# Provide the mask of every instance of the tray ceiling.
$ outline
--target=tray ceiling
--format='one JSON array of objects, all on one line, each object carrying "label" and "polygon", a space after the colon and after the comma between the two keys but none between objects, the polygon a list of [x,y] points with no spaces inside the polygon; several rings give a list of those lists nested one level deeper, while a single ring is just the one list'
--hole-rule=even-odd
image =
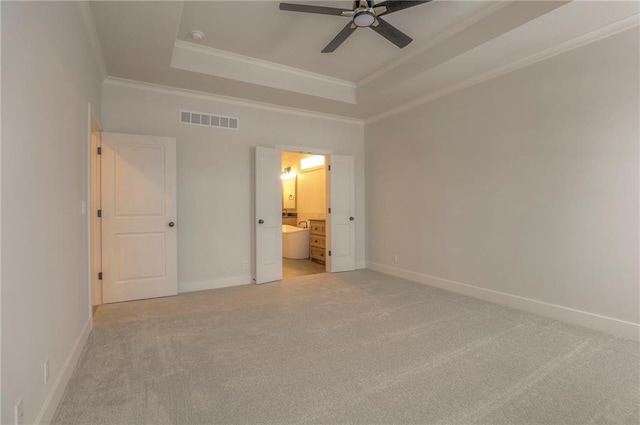
[{"label": "tray ceiling", "polygon": [[[564,49],[638,25],[638,2],[603,2],[527,1],[505,2],[471,1],[434,1],[389,15],[387,21],[415,39],[405,49],[398,48],[368,28],[361,28],[332,54],[322,54],[321,50],[349,20],[343,17],[280,11],[276,1],[235,1],[199,2],[127,2],[93,1],[90,5],[109,77],[192,90],[346,117],[370,118],[418,101],[444,93],[475,79],[546,54],[553,54],[554,47],[565,45]],[[351,9],[350,1],[321,1],[313,4]],[[199,43],[189,37],[192,30],[201,30],[206,36]]]}]

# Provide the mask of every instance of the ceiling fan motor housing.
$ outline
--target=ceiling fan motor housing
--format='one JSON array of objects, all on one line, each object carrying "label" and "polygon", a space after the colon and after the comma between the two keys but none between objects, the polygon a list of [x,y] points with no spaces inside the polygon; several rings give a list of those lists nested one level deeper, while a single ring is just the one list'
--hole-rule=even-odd
[{"label": "ceiling fan motor housing", "polygon": [[280,3],[279,8],[281,10],[339,16],[350,19],[347,24],[331,41],[321,52],[328,53],[335,51],[357,28],[370,28],[399,48],[405,48],[413,39],[389,23],[382,17],[411,7],[430,2],[432,0],[415,0],[411,1],[401,0],[384,0],[377,3],[373,0],[354,0],[352,10],[347,9],[303,4]]}]

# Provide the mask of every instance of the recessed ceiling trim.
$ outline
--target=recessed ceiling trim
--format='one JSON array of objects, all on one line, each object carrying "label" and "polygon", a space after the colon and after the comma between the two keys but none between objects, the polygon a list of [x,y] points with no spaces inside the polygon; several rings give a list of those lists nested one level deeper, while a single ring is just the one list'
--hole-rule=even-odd
[{"label": "recessed ceiling trim", "polygon": [[354,104],[356,103],[356,83],[319,74],[213,48],[193,44],[178,39],[174,45],[171,63],[171,67],[184,70],[231,79],[323,98]]},{"label": "recessed ceiling trim", "polygon": [[396,60],[375,71],[369,75],[360,79],[356,83],[356,87],[362,86],[408,61],[413,58],[422,54],[433,46],[437,45],[470,27],[485,18],[512,3],[508,1],[497,1],[497,2],[480,11],[453,27],[439,34],[427,42],[421,45],[410,53],[402,56]]},{"label": "recessed ceiling trim", "polygon": [[258,101],[249,100],[192,90],[144,82],[113,77],[109,77],[103,82],[103,86],[108,86],[142,90],[159,93],[223,103],[240,106],[284,113],[312,118],[321,119],[346,123],[364,125],[363,119],[334,115],[302,109],[282,106]]},{"label": "recessed ceiling trim", "polygon": [[476,85],[500,76],[561,54],[636,27],[640,26],[640,14],[634,14],[605,26],[589,32],[564,42],[484,73],[448,86],[436,91],[373,116],[364,119],[365,124],[370,124],[377,121],[426,104],[448,95]]}]

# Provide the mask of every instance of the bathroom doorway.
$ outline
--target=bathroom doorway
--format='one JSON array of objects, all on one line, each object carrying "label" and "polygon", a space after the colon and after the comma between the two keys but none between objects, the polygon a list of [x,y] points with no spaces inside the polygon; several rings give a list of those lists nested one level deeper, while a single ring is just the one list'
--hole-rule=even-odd
[{"label": "bathroom doorway", "polygon": [[311,274],[324,273],[326,269],[327,246],[326,242],[327,188],[327,161],[325,155],[318,155],[287,151],[282,151],[281,156],[282,208],[282,224],[283,280]]},{"label": "bathroom doorway", "polygon": [[[323,223],[322,216],[305,218],[300,210],[303,193],[295,193],[296,205],[295,221],[302,227],[292,226],[290,230],[305,230],[301,221],[306,220],[309,228],[309,233],[324,237],[317,240],[318,245],[309,249],[311,258],[319,262],[315,256],[325,261],[325,271],[330,272],[342,272],[355,270],[355,219],[355,163],[353,155],[336,155],[331,151],[276,145],[275,148],[255,146],[255,269],[254,280],[257,285],[282,280],[283,274],[283,214],[291,221],[293,217],[292,211],[283,212],[282,173],[289,173],[295,169],[285,170],[282,166],[282,151],[288,152],[308,154],[312,157],[323,156],[326,164],[321,166],[325,173],[325,203],[326,213],[320,213],[326,218]],[[307,168],[301,166],[300,177],[296,172],[296,191],[300,180],[307,173],[311,172],[313,167]]]}]

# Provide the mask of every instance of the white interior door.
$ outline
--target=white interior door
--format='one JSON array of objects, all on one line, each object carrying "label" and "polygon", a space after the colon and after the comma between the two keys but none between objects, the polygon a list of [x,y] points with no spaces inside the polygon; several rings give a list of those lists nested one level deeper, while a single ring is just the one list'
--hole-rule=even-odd
[{"label": "white interior door", "polygon": [[282,279],[282,209],[280,172],[281,164],[281,155],[280,151],[272,148],[256,147],[255,166],[256,185],[255,214],[256,265],[255,280],[257,284],[265,283]]},{"label": "white interior door", "polygon": [[176,139],[170,138],[104,132],[102,136],[102,204],[103,276],[103,301],[107,303],[173,295],[177,295],[177,245],[176,222]]},{"label": "white interior door", "polygon": [[331,155],[330,160],[329,197],[330,208],[331,212],[327,215],[328,223],[327,229],[330,255],[327,257],[328,271],[335,272],[355,270],[355,219],[355,201],[354,160],[353,156]]}]

